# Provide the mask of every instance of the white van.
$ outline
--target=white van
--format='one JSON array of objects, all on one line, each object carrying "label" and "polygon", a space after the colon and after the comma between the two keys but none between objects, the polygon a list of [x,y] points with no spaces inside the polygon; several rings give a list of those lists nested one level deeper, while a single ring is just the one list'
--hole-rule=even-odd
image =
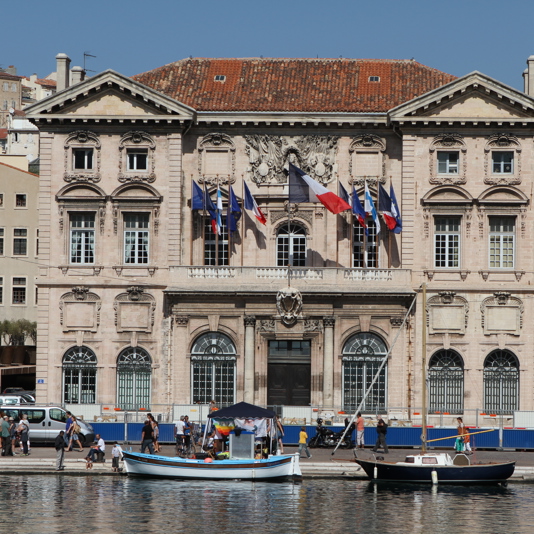
[{"label": "white van", "polygon": [[[31,443],[38,442],[53,442],[61,430],[65,430],[65,425],[67,418],[66,412],[63,408],[55,406],[41,406],[32,404],[22,406],[4,405],[0,405],[0,410],[17,422],[22,418],[22,414],[27,414],[30,427],[30,439]],[[91,425],[77,418],[77,422],[81,429],[79,436],[80,441],[82,445],[93,443],[95,436],[94,431]]]}]

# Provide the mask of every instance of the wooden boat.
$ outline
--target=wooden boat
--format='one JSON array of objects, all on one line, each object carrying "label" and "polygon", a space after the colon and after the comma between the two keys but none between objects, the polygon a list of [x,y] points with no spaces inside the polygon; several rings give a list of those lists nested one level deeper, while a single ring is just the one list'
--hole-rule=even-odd
[{"label": "wooden boat", "polygon": [[128,475],[158,478],[228,480],[275,481],[301,478],[301,473],[298,453],[291,455],[271,456],[266,459],[257,460],[251,459],[231,459],[209,461],[197,459],[184,459],[177,457],[170,457],[123,451],[123,459]]},{"label": "wooden boat", "polygon": [[377,457],[366,460],[359,458],[354,459],[364,470],[368,477],[374,481],[445,484],[492,484],[505,483],[507,479],[511,477],[515,468],[515,462],[491,463],[483,463],[471,464],[470,460],[465,454],[457,454],[453,461],[448,453],[426,453],[417,455],[408,455],[403,462],[389,462]]}]

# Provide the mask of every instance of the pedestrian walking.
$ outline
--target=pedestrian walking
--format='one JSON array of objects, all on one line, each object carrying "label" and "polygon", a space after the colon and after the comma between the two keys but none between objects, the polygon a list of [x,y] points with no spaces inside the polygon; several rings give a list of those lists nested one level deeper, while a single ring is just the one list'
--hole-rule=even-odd
[{"label": "pedestrian walking", "polygon": [[307,458],[311,458],[312,456],[309,451],[307,443],[308,436],[306,432],[306,429],[303,425],[299,434],[299,457],[302,457],[302,451],[306,452]]},{"label": "pedestrian walking", "polygon": [[118,443],[119,442],[115,441],[111,452],[112,458],[112,471],[115,472],[119,472],[119,462],[121,458],[122,460],[122,449]]},{"label": "pedestrian walking", "polygon": [[276,417],[275,427],[277,444],[277,448],[280,454],[283,454],[283,438],[285,434],[283,426],[278,415]]},{"label": "pedestrian walking", "polygon": [[385,454],[389,453],[388,448],[386,441],[387,427],[388,426],[379,415],[377,426],[377,439],[374,447],[372,452],[377,452],[377,448],[383,448]]},{"label": "pedestrian walking", "polygon": [[68,449],[72,451],[73,443],[77,443],[79,447],[78,452],[83,452],[83,447],[79,438],[79,434],[81,430],[80,426],[78,425],[76,417],[72,415],[72,423],[69,429],[69,440]]},{"label": "pedestrian walking", "polygon": [[56,471],[64,470],[64,462],[65,446],[66,446],[64,437],[65,435],[65,431],[61,430],[55,439],[56,459]]},{"label": "pedestrian walking", "polygon": [[9,443],[9,450],[11,449],[10,444],[11,442],[10,437],[8,415],[3,415],[1,422],[1,438],[2,456],[7,456],[8,446]]}]

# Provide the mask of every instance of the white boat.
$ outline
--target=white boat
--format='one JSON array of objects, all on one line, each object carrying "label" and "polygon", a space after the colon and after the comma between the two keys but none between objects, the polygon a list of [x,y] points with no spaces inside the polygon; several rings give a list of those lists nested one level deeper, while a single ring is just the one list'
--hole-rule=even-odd
[{"label": "white boat", "polygon": [[274,481],[288,479],[299,479],[302,475],[300,468],[298,453],[291,455],[270,456],[266,459],[230,459],[209,461],[198,459],[184,459],[176,457],[170,457],[123,451],[123,458],[128,475],[156,478],[199,479],[222,480],[249,480]]}]

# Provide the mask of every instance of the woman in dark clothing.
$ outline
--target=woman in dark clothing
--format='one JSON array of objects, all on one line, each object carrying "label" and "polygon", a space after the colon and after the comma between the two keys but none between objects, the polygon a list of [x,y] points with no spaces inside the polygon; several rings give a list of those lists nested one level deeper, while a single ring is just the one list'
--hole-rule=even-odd
[{"label": "woman in dark clothing", "polygon": [[388,447],[386,441],[387,425],[381,417],[379,417],[377,427],[377,440],[372,452],[376,452],[379,447],[384,449],[384,453],[388,453]]}]

